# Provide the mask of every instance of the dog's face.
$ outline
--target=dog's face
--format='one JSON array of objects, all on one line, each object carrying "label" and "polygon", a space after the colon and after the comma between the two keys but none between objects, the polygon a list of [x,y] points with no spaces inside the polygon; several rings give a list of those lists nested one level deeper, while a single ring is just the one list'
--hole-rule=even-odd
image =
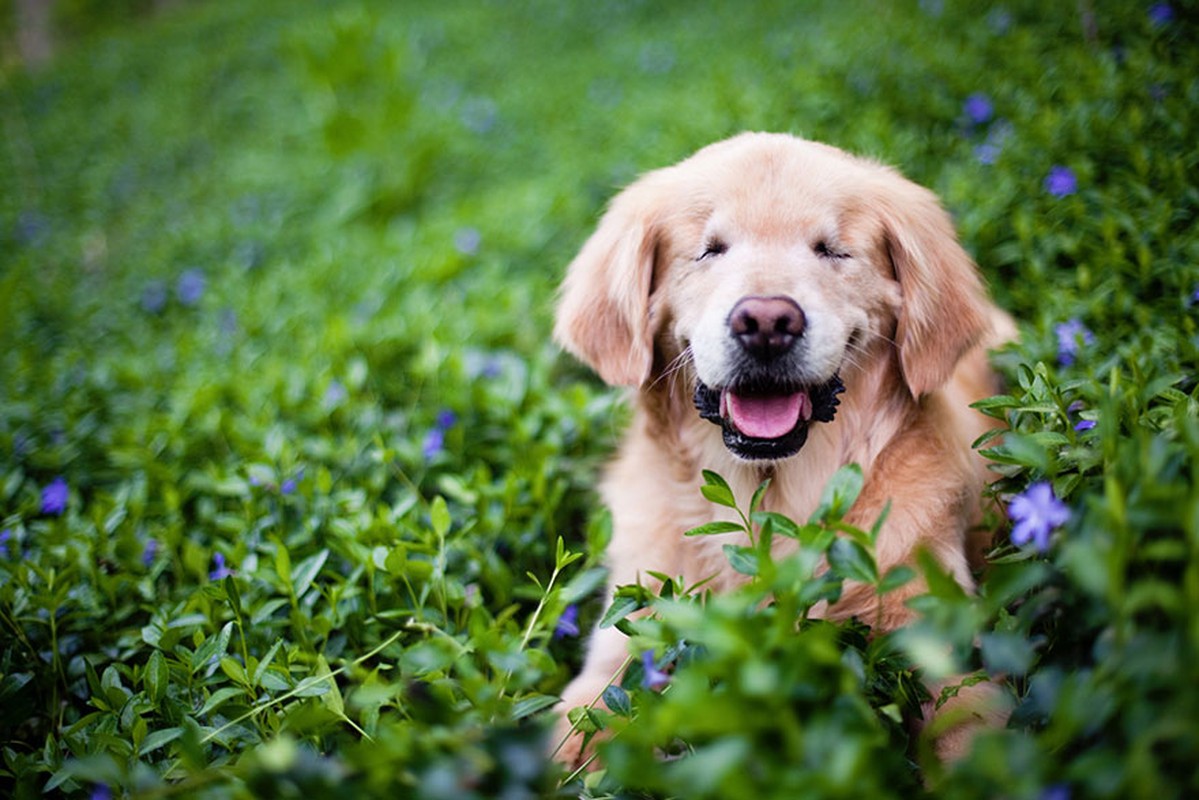
[{"label": "dog's face", "polygon": [[748,134],[708,147],[679,165],[647,175],[622,193],[568,271],[555,332],[564,345],[593,366],[609,383],[654,387],[665,374],[681,369],[694,380],[697,413],[721,425],[729,451],[744,459],[778,459],[792,456],[804,443],[810,423],[832,420],[842,376],[882,361],[896,366],[914,396],[932,390],[947,379],[957,359],[982,333],[985,317],[977,271],[955,240],[950,223],[932,195],[885,168],[822,145],[780,135]]}]

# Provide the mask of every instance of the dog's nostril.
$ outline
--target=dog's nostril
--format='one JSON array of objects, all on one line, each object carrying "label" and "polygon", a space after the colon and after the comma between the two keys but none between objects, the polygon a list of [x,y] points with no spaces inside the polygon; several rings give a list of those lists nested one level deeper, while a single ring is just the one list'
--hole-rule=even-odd
[{"label": "dog's nostril", "polygon": [[781,296],[769,297],[747,297],[738,302],[730,315],[730,331],[748,353],[760,358],[774,357],[786,352],[803,333],[806,321],[803,311],[792,298]]}]

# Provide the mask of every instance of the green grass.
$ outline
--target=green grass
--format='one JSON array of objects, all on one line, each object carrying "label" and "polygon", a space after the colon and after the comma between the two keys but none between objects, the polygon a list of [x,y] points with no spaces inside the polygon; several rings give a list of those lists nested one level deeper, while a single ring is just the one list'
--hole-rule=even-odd
[{"label": "green grass", "polygon": [[[0,791],[10,795],[360,796],[1011,797],[1184,797],[1199,793],[1199,527],[1196,290],[1199,286],[1199,8],[1179,1],[1164,24],[1138,3],[822,3],[303,3],[199,3],[79,40],[40,74],[6,71],[0,95],[0,579]],[[1047,480],[1072,511],[1046,552],[999,543],[976,599],[931,576],[921,622],[901,635],[870,637],[864,625],[794,624],[816,596],[846,577],[872,578],[868,534],[834,545],[835,514],[802,527],[809,554],[835,547],[838,567],[825,583],[798,580],[803,563],[761,564],[745,592],[704,604],[669,582],[670,599],[629,590],[622,610],[653,603],[658,617],[630,625],[635,665],[597,722],[617,729],[602,772],[569,781],[544,755],[548,705],[579,665],[581,640],[553,634],[563,609],[577,604],[584,631],[599,618],[606,521],[591,486],[625,419],[618,397],[548,343],[554,287],[609,197],[636,175],[742,129],[790,131],[882,159],[941,194],[999,301],[1020,321],[1021,342],[997,357],[1011,389],[987,407],[1016,431],[989,451],[1003,470],[1002,497]],[[951,669],[1000,674],[1018,708],[1008,729],[983,735],[969,758],[943,770],[896,721],[948,652]],[[641,651],[678,664],[668,692],[640,689]],[[1071,365],[1060,364],[1056,327],[1075,318],[1091,332]],[[1071,169],[1078,189],[1058,198],[1044,184],[1055,165]],[[61,476],[70,491],[62,513],[46,513],[43,491]],[[652,755],[678,733],[697,757],[670,762]],[[993,118],[972,124],[964,105],[977,92],[992,102]],[[1092,37],[1079,10],[1094,10]]]}]

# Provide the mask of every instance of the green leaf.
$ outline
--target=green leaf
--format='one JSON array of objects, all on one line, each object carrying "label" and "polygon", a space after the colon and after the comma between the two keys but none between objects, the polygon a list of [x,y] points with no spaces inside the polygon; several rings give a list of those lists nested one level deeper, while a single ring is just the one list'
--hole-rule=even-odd
[{"label": "green leaf", "polygon": [[291,579],[296,597],[301,598],[306,593],[328,559],[329,550],[325,548],[304,559],[293,568],[291,575]]},{"label": "green leaf", "polygon": [[744,532],[744,526],[739,523],[727,521],[715,521],[687,530],[684,535],[689,536],[700,536],[721,534],[735,532]]},{"label": "green leaf", "polygon": [[784,515],[774,512],[755,511],[751,516],[752,522],[761,527],[769,522],[774,532],[796,540],[800,535],[800,526]]},{"label": "green leaf", "polygon": [[735,545],[724,545],[723,550],[732,568],[739,573],[750,576],[756,576],[759,572],[759,553],[753,548]]},{"label": "green leaf", "polygon": [[731,491],[727,486],[711,485],[706,485],[701,488],[701,492],[706,499],[715,504],[726,507],[732,508],[736,508],[736,503],[733,495]]},{"label": "green leaf", "polygon": [[599,623],[599,628],[606,628],[615,625],[618,621],[623,619],[629,614],[638,609],[641,605],[637,599],[625,596],[624,597],[618,596],[613,601],[604,614]]},{"label": "green leaf", "polygon": [[828,552],[828,558],[830,567],[844,578],[872,585],[878,583],[878,576],[877,567],[873,558],[867,550],[858,543],[848,538],[838,537],[831,546]]},{"label": "green leaf", "polygon": [[860,493],[864,483],[863,472],[857,464],[849,464],[839,469],[831,477],[825,486],[818,508],[811,517],[811,521],[832,522],[840,520],[855,502]]},{"label": "green leaf", "polygon": [[766,492],[771,484],[771,479],[767,478],[759,485],[752,497],[750,502],[749,511],[751,515],[759,508]]},{"label": "green leaf", "polygon": [[205,716],[231,699],[239,697],[244,697],[246,694],[245,690],[239,687],[225,686],[212,693],[198,712],[198,716]]},{"label": "green leaf", "polygon": [[183,727],[174,727],[170,728],[162,729],[150,733],[144,738],[138,751],[138,755],[142,756],[161,748],[170,743],[180,738],[183,733]]},{"label": "green leaf", "polygon": [[446,501],[443,496],[437,495],[433,500],[430,507],[430,520],[434,533],[439,539],[444,538],[451,526],[451,519]]},{"label": "green leaf", "polygon": [[606,706],[615,714],[622,717],[630,717],[632,714],[632,705],[631,700],[627,692],[622,688],[615,684],[611,684],[603,691],[602,698]]},{"label": "green leaf", "polygon": [[521,720],[532,716],[555,705],[559,702],[559,698],[554,696],[538,694],[534,694],[525,697],[515,703],[513,707],[512,716],[513,720]]},{"label": "green leaf", "polygon": [[156,705],[160,704],[166,694],[170,682],[170,674],[169,667],[161,651],[155,649],[150,656],[143,673],[143,683],[148,697]]},{"label": "green leaf", "polygon": [[917,574],[914,569],[906,565],[901,564],[894,567],[885,574],[878,586],[878,590],[879,594],[887,594],[900,588],[916,578]]}]

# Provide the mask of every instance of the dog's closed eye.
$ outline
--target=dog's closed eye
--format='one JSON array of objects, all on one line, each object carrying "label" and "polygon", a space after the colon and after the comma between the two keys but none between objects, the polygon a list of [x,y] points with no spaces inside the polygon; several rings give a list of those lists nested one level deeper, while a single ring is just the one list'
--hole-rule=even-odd
[{"label": "dog's closed eye", "polygon": [[821,258],[832,260],[840,260],[850,258],[850,254],[837,248],[824,239],[819,239],[813,246],[813,251]]},{"label": "dog's closed eye", "polygon": [[712,257],[724,254],[728,251],[728,244],[719,238],[711,238],[706,241],[703,252],[696,260],[702,261]]}]

